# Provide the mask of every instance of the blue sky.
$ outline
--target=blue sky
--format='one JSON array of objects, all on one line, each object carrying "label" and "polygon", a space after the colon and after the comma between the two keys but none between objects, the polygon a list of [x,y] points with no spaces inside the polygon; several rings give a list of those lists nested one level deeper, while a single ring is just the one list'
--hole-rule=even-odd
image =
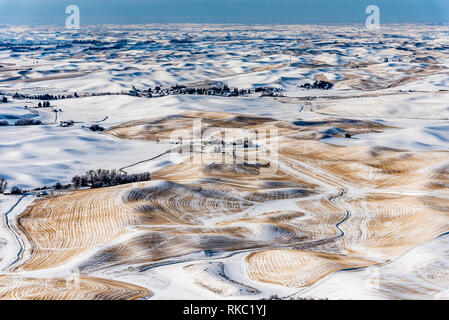
[{"label": "blue sky", "polygon": [[274,0],[120,0],[0,0],[0,24],[64,24],[66,18],[65,9],[67,5],[78,5],[81,13],[81,25],[92,24],[115,23],[122,24],[141,23],[178,22],[218,23],[364,23],[366,18],[365,9],[370,4],[378,5],[381,11],[381,22],[386,23],[402,22],[435,23],[442,22],[449,23],[449,0]]}]

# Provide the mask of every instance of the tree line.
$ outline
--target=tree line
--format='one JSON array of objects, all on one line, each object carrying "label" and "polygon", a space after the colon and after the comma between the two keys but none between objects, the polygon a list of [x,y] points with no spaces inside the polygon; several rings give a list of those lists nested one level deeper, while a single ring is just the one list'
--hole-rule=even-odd
[{"label": "tree line", "polygon": [[[76,188],[97,188],[110,187],[125,184],[147,181],[151,181],[151,175],[149,172],[130,174],[118,171],[114,169],[111,170],[101,169],[91,170],[82,175],[77,175],[72,178],[70,183],[64,185],[58,182],[52,187],[56,190],[68,189],[72,187]],[[5,193],[8,182],[5,178],[0,177],[0,194]],[[21,194],[28,191],[24,190],[14,185],[9,192],[11,194]],[[36,188],[32,191],[39,191],[48,190],[47,186]]]},{"label": "tree line", "polygon": [[69,99],[70,98],[78,98],[79,96],[76,92],[72,95],[54,95],[50,94],[32,95],[15,92],[12,97],[14,98],[12,99],[23,99],[42,100],[46,100],[48,103],[48,100]]},{"label": "tree line", "polygon": [[189,87],[176,84],[167,88],[162,88],[158,86],[144,90],[140,90],[133,86],[129,93],[132,96],[145,96],[149,98],[171,95],[206,95],[223,96],[232,97],[246,95],[253,93],[261,93],[266,96],[269,95],[273,96],[282,94],[283,89],[272,87],[258,87],[254,89],[247,89],[231,88],[225,84],[222,86],[211,86],[199,88],[195,87]]},{"label": "tree line", "polygon": [[75,188],[84,187],[98,188],[107,187],[131,183],[151,180],[151,176],[149,172],[135,174],[131,174],[123,173],[114,169],[112,170],[100,169],[95,170],[91,170],[87,171],[84,175],[77,175],[72,178],[71,183]]}]

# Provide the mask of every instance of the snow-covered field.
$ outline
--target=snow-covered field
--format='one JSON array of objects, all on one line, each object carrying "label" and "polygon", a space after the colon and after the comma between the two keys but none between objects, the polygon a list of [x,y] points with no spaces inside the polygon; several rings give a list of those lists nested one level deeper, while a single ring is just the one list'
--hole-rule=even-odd
[{"label": "snow-covered field", "polygon": [[[89,283],[108,279],[108,298],[125,289],[128,298],[181,299],[296,297],[344,299],[447,299],[449,290],[448,244],[449,213],[449,33],[446,26],[412,25],[386,25],[376,32],[366,31],[363,26],[283,25],[185,25],[88,26],[76,32],[55,27],[2,26],[0,30],[0,95],[9,101],[0,105],[0,177],[8,180],[6,194],[15,186],[26,190],[23,195],[0,195],[0,284],[0,298],[50,297],[56,292],[67,299],[71,290],[49,285],[30,294],[28,285],[43,285],[45,279],[70,278],[79,269],[83,281],[76,297],[89,297]],[[253,167],[233,165],[221,166],[192,162],[189,157],[176,156],[176,144],[158,141],[181,129],[189,129],[189,120],[202,119],[207,129],[276,129],[279,134],[278,172],[262,174]],[[123,169],[129,172],[151,171],[154,181],[90,190],[53,190],[52,185],[70,183],[73,176],[97,169]],[[186,94],[172,88],[177,85],[193,88],[229,87],[244,90],[238,94]],[[334,84],[330,90],[306,89],[302,85],[322,80]],[[274,94],[261,95],[260,87],[275,87]],[[22,281],[9,288],[12,276],[20,276]],[[106,130],[94,132],[88,128],[96,124]],[[42,198],[36,188],[50,187]],[[50,107],[37,107],[49,99]]]}]

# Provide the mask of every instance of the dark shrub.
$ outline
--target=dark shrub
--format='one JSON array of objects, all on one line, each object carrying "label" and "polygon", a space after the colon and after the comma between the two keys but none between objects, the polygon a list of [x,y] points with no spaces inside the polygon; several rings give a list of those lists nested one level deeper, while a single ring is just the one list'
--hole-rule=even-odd
[{"label": "dark shrub", "polygon": [[22,194],[23,190],[22,192],[22,189],[16,186],[14,186],[13,188],[12,186],[10,193],[13,194]]},{"label": "dark shrub", "polygon": [[29,119],[19,119],[21,120],[17,120],[14,124],[15,126],[19,126],[36,125],[40,125],[43,123],[39,120]]},{"label": "dark shrub", "polygon": [[58,126],[63,127],[69,127],[73,126],[75,122],[72,120],[68,120],[70,121],[60,121],[60,125]]},{"label": "dark shrub", "polygon": [[100,181],[94,181],[91,187],[94,188],[102,188],[104,185],[104,183]]},{"label": "dark shrub", "polygon": [[90,130],[95,132],[99,131],[103,131],[106,130],[102,127],[96,124],[92,125],[89,128]]},{"label": "dark shrub", "polygon": [[81,177],[77,175],[78,176],[74,176],[72,179],[72,184],[73,184],[75,188],[77,188],[81,186]]},{"label": "dark shrub", "polygon": [[82,176],[80,182],[80,186],[83,187],[87,187],[88,185],[88,181],[86,176]]},{"label": "dark shrub", "polygon": [[332,88],[333,86],[333,84],[329,82],[325,81],[316,81],[311,85],[310,83],[306,83],[300,86],[301,87],[307,89],[315,89],[328,90]]}]

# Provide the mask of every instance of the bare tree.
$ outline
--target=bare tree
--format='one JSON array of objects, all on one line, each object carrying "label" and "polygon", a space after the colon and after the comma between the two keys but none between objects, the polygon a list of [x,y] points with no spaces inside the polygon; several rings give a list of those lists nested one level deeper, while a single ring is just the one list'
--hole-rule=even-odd
[{"label": "bare tree", "polygon": [[6,188],[7,184],[7,183],[6,179],[5,179],[1,177],[0,178],[0,194],[3,194]]}]

